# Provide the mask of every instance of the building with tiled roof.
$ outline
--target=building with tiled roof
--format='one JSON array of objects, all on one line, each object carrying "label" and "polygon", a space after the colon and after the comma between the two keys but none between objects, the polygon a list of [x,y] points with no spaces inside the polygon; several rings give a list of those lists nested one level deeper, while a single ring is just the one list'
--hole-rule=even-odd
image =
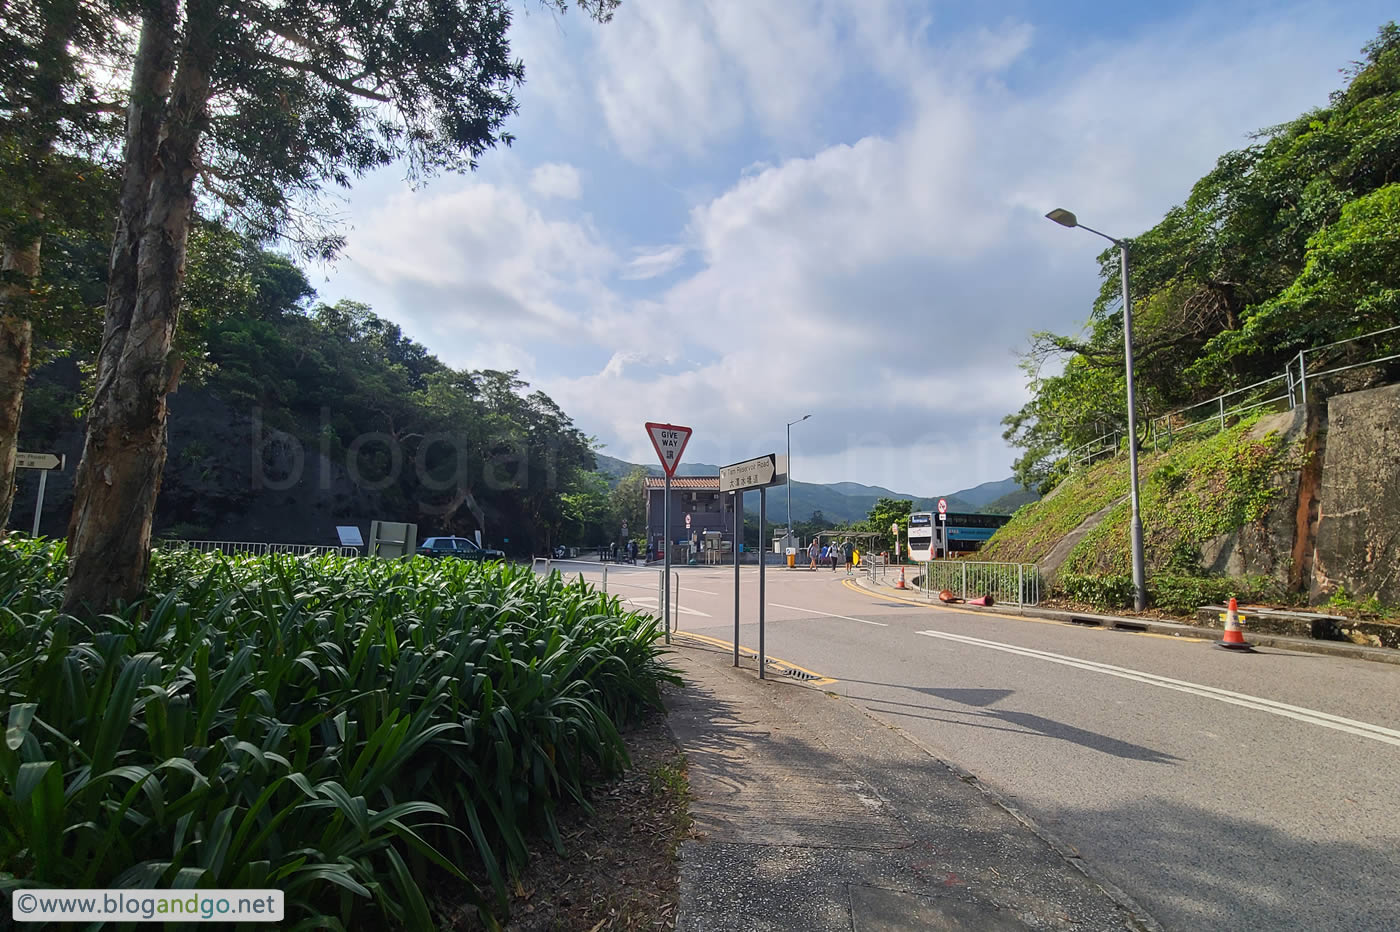
[{"label": "building with tiled roof", "polygon": [[671,525],[668,534],[663,525],[665,482],[663,477],[647,477],[646,482],[646,535],[648,555],[658,554],[666,540],[673,544],[673,561],[684,561],[693,550],[698,550],[706,532],[719,532],[724,547],[732,547],[734,520],[734,495],[720,493],[719,476],[676,476],[671,483]]}]

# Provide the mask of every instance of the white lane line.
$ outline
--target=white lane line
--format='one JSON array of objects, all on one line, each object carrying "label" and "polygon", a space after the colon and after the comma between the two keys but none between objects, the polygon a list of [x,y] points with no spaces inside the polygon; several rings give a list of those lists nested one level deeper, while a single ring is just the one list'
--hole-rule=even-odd
[{"label": "white lane line", "polygon": [[[625,597],[627,601],[654,611],[659,611],[659,600],[653,597],[649,598],[641,597],[635,598]],[[708,618],[714,617],[707,613],[689,608],[683,605],[677,605],[672,608],[677,614]]]},{"label": "white lane line", "polygon": [[863,619],[825,612],[813,609],[784,604],[783,603],[769,602],[772,606],[818,615],[850,621],[872,626],[888,627],[888,624]]},{"label": "white lane line", "polygon": [[1367,738],[1400,747],[1400,731],[1315,710],[1241,693],[1111,665],[1024,647],[939,631],[925,630],[916,634],[996,650],[1073,667],[1187,693],[1269,713]]}]

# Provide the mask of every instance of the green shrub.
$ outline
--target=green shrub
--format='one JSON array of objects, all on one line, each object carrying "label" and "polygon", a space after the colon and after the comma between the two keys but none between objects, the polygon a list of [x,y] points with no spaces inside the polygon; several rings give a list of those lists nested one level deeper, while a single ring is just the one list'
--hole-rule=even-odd
[{"label": "green shrub", "polygon": [[1224,576],[1152,575],[1148,587],[1150,601],[1156,607],[1170,613],[1181,615],[1194,615],[1200,606],[1223,603],[1231,597],[1250,598],[1249,589],[1238,580]]},{"label": "green shrub", "polygon": [[1134,584],[1131,576],[1098,574],[1060,573],[1056,578],[1056,591],[1067,599],[1105,609],[1115,609],[1131,607],[1134,603]]},{"label": "green shrub", "polygon": [[58,612],[65,570],[62,546],[14,542],[0,546],[0,709],[8,709],[6,742],[0,749],[0,886],[273,887],[286,891],[288,919],[322,928],[433,924],[419,881],[433,867],[461,883],[462,897],[487,911],[492,898],[467,878],[487,875],[501,903],[508,876],[526,860],[526,831],[539,826],[562,849],[553,814],[561,799],[584,803],[587,782],[627,763],[617,726],[660,701],[660,685],[678,680],[659,655],[660,623],[585,585],[503,564],[292,557],[239,558],[156,552],[150,598],[89,621]]}]

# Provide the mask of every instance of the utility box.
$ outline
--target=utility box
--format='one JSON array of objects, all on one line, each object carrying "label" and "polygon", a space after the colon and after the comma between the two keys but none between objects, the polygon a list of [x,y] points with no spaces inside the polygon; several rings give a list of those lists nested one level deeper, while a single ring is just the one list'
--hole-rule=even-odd
[{"label": "utility box", "polygon": [[417,526],[413,523],[385,522],[376,520],[371,523],[368,555],[391,559],[411,557],[415,554],[417,546]]}]

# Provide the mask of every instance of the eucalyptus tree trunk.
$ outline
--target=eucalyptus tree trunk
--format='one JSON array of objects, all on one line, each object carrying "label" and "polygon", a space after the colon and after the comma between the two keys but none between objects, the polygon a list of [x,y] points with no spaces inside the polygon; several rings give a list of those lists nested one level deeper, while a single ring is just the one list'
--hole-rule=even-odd
[{"label": "eucalyptus tree trunk", "polygon": [[22,249],[7,247],[0,263],[6,278],[0,285],[0,539],[5,536],[12,508],[15,491],[15,466],[18,435],[24,392],[30,366],[32,339],[32,323],[23,313],[29,289],[25,282],[32,283],[38,273],[40,244],[36,239],[30,247]]},{"label": "eucalyptus tree trunk", "polygon": [[142,594],[148,562],[153,514],[166,457],[167,398],[181,370],[173,354],[200,136],[204,129],[209,91],[209,65],[195,3],[190,4],[189,31],[177,53],[177,0],[160,0],[145,16],[133,74],[131,102],[128,109],[124,175],[111,261],[104,333],[69,532],[70,572],[64,599],[64,610],[98,612]]}]

